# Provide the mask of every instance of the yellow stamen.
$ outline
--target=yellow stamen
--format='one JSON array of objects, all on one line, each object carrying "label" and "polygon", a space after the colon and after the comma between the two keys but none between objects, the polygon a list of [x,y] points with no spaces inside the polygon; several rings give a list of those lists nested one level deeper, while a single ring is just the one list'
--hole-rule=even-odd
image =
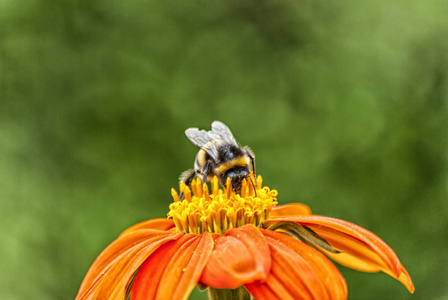
[{"label": "yellow stamen", "polygon": [[218,183],[219,185],[218,179],[215,175],[212,180],[212,190],[213,196],[217,196],[218,192],[218,187],[219,189]]},{"label": "yellow stamen", "polygon": [[178,194],[174,188],[171,189],[171,194],[175,202],[179,202],[180,200],[180,199],[178,195]]},{"label": "yellow stamen", "polygon": [[257,178],[256,182],[257,186],[257,189],[261,189],[262,187],[262,181],[263,181],[261,176],[260,174]]},{"label": "yellow stamen", "polygon": [[264,221],[269,218],[270,211],[277,203],[277,198],[278,192],[267,187],[261,187],[262,179],[259,175],[257,179],[251,177],[256,186],[256,194],[250,179],[242,181],[241,190],[241,194],[236,194],[231,187],[230,179],[227,180],[226,185],[223,189],[219,189],[219,182],[217,177],[212,178],[211,182],[212,190],[212,194],[209,193],[209,189],[206,183],[202,184],[200,179],[193,180],[191,184],[191,189],[183,183],[180,184],[180,190],[184,195],[184,200],[180,201],[179,197],[176,191],[172,189],[172,194],[174,201],[170,206],[170,211],[167,218],[172,218],[177,228],[178,232],[182,232],[198,234],[205,232],[224,234],[227,230],[249,224],[261,227]]}]

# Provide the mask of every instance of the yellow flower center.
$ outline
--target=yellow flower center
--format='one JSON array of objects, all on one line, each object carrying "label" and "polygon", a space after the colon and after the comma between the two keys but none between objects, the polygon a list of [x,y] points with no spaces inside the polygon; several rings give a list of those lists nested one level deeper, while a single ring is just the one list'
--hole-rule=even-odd
[{"label": "yellow flower center", "polygon": [[227,178],[226,187],[219,188],[218,179],[215,175],[211,182],[212,192],[210,195],[207,183],[202,184],[201,179],[193,180],[191,184],[191,189],[183,183],[180,184],[180,192],[184,194],[184,200],[180,201],[178,194],[173,188],[171,191],[174,201],[170,206],[170,211],[167,218],[172,218],[179,232],[199,234],[206,232],[222,234],[228,230],[248,224],[252,224],[256,226],[261,227],[264,221],[269,218],[269,214],[271,210],[277,203],[276,197],[279,193],[275,190],[270,190],[269,187],[262,187],[262,179],[260,175],[255,182],[256,193],[250,180],[243,179],[240,194],[236,194],[231,187],[230,182],[230,178]]}]

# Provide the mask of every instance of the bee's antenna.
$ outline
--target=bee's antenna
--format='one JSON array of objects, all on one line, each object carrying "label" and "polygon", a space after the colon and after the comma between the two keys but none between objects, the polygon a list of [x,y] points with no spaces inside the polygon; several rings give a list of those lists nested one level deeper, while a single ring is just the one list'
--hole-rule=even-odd
[{"label": "bee's antenna", "polygon": [[249,176],[249,177],[254,189],[255,197],[257,197],[257,193],[255,183],[254,185],[254,181],[253,181],[251,176]]}]

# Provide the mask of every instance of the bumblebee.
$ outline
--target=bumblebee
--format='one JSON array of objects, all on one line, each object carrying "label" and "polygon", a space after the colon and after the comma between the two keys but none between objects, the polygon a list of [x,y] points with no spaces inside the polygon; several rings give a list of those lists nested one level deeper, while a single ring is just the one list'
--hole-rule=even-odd
[{"label": "bumblebee", "polygon": [[255,157],[251,150],[246,146],[241,148],[234,138],[229,128],[221,122],[216,121],[211,124],[211,131],[200,130],[197,128],[190,128],[185,131],[187,138],[200,149],[196,157],[193,170],[188,170],[182,173],[180,180],[189,186],[195,176],[201,177],[203,184],[217,175],[221,185],[225,186],[227,178],[230,178],[231,186],[236,193],[240,193],[243,179],[249,178],[255,189],[254,183],[250,175],[251,171],[255,172]]}]

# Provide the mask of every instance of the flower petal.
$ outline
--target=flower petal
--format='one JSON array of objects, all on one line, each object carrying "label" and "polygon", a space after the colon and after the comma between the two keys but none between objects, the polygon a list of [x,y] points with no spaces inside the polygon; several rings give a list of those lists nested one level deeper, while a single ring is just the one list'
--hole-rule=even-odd
[{"label": "flower petal", "polygon": [[211,235],[207,233],[204,233],[201,238],[200,242],[197,248],[195,249],[190,258],[187,265],[182,268],[183,272],[180,279],[176,284],[176,289],[174,294],[173,292],[173,299],[187,299],[189,295],[198,282],[200,277],[212,251],[214,245],[214,241]]},{"label": "flower petal", "polygon": [[[125,289],[128,282],[132,277],[133,273],[148,256],[159,247],[165,243],[172,240],[178,239],[182,234],[171,234],[163,231],[155,230],[140,230],[117,239],[102,252],[91,266],[82,283],[76,299],[89,299],[98,297],[113,298],[112,295],[125,295]],[[121,276],[116,278],[117,274]]]},{"label": "flower petal", "polygon": [[164,218],[158,218],[156,219],[152,219],[145,221],[139,223],[127,229],[122,233],[121,233],[120,237],[135,231],[143,229],[151,229],[167,231],[175,228],[175,224],[174,224],[173,220]]},{"label": "flower petal", "polygon": [[90,268],[84,279],[82,285],[81,283],[80,291],[83,290],[86,285],[99,275],[103,273],[109,269],[115,262],[117,260],[124,256],[128,251],[130,251],[139,244],[158,240],[169,235],[169,233],[163,231],[155,230],[148,230],[135,233],[125,238],[119,238],[112,243],[99,255]]},{"label": "flower petal", "polygon": [[272,261],[271,272],[265,281],[257,281],[253,283],[244,284],[246,288],[257,300],[290,299],[329,299],[325,287],[318,277],[314,270],[310,265],[307,260],[286,245],[266,235],[266,240],[270,247]]},{"label": "flower petal", "polygon": [[172,258],[181,248],[183,249],[189,246],[193,242],[199,238],[199,236],[191,234],[186,234],[177,240],[165,244],[152,254],[141,266],[134,280],[131,293],[131,299],[155,299],[156,297],[159,283],[167,266]]},{"label": "flower petal", "polygon": [[320,252],[306,244],[298,240],[278,232],[262,229],[261,231],[264,236],[270,237],[283,244],[294,251],[306,260],[323,284],[326,290],[329,299],[347,299],[347,286],[344,278],[334,264],[329,260]]},{"label": "flower petal", "polygon": [[210,234],[205,233],[201,236],[190,234],[185,236],[178,240],[164,245],[149,258],[145,262],[141,267],[134,281],[130,299],[187,299],[192,290],[197,283],[204,267],[213,248],[213,239]]},{"label": "flower petal", "polygon": [[252,225],[247,225],[230,230],[228,230],[225,235],[218,237],[215,242],[215,246],[211,254],[208,262],[199,281],[214,288],[221,288],[234,289],[246,283],[252,282],[255,280],[264,280],[267,276],[271,267],[271,257],[269,249],[264,237],[256,227]]},{"label": "flower petal", "polygon": [[274,207],[270,213],[270,218],[288,217],[303,216],[307,216],[311,215],[311,211],[309,207],[307,205],[296,203],[291,203],[293,204],[279,205]]},{"label": "flower petal", "polygon": [[319,235],[326,240],[335,248],[344,252],[337,254],[325,252],[326,255],[341,264],[360,271],[369,272],[375,272],[382,271],[399,280],[411,293],[415,290],[411,279],[394,252],[386,243],[373,233],[359,226],[349,222],[333,218],[318,216],[305,216],[301,217],[280,218],[273,220],[266,220],[264,225],[268,226],[279,221],[293,221],[309,227]]}]

